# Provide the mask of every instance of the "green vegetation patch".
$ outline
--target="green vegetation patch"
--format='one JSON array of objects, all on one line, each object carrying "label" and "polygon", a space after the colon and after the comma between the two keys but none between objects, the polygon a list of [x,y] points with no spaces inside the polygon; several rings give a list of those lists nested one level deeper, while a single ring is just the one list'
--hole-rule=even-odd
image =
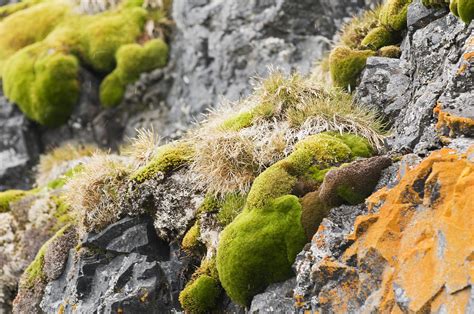
[{"label": "green vegetation patch", "polygon": [[20,199],[24,196],[26,195],[27,191],[21,190],[6,190],[8,191],[0,192],[0,213],[9,212],[10,210],[10,203],[16,201]]},{"label": "green vegetation patch", "polygon": [[156,155],[149,163],[132,174],[130,179],[140,183],[152,178],[159,172],[167,173],[168,172],[176,169],[191,161],[194,155],[194,151],[192,146],[190,143],[182,142],[175,142],[159,147]]},{"label": "green vegetation patch", "polygon": [[474,2],[471,0],[452,0],[450,4],[450,9],[453,14],[459,17],[467,24],[469,24],[474,18]]},{"label": "green vegetation patch", "polygon": [[330,55],[330,69],[331,77],[335,86],[345,89],[353,90],[356,86],[357,79],[362,71],[365,67],[367,58],[375,55],[375,52],[371,50],[355,50],[342,46],[334,48]]},{"label": "green vegetation patch", "polygon": [[217,280],[207,275],[201,276],[190,284],[186,286],[184,290],[180,293],[179,298],[180,303],[184,310],[188,313],[207,313],[212,310],[216,306],[218,298],[221,292],[221,289]]},{"label": "green vegetation patch", "polygon": [[81,64],[98,73],[109,74],[101,86],[101,98],[103,105],[108,107],[116,105],[121,101],[126,85],[138,79],[140,73],[147,72],[165,65],[168,57],[168,46],[160,39],[146,40],[143,45],[136,43],[147,39],[143,36],[146,20],[161,19],[165,16],[158,10],[147,11],[141,7],[142,3],[125,2],[115,9],[92,15],[84,15],[77,13],[71,2],[47,0],[39,4],[27,5],[20,11],[11,6],[12,13],[0,21],[0,76],[4,81],[4,91],[6,96],[18,105],[27,117],[41,124],[53,127],[63,124],[69,117],[79,97],[79,69]]},{"label": "green vegetation patch", "polygon": [[407,16],[408,6],[411,4],[412,0],[387,0],[383,6],[380,13],[380,21],[382,25],[393,31],[401,31],[407,27]]}]

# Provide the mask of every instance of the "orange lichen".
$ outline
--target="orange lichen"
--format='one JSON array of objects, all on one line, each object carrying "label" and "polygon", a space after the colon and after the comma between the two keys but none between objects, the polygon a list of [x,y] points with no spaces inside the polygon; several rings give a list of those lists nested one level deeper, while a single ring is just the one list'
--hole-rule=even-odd
[{"label": "orange lichen", "polygon": [[356,220],[354,232],[351,236],[356,242],[344,253],[344,260],[356,257],[359,262],[375,251],[387,263],[383,268],[380,287],[382,297],[379,306],[381,312],[395,313],[406,312],[436,312],[443,306],[448,313],[465,312],[469,301],[474,275],[474,165],[468,158],[474,151],[474,145],[467,153],[461,154],[446,148],[433,153],[416,167],[408,171],[396,186],[387,192],[377,193],[372,196],[370,202],[376,203],[384,201],[378,213],[360,217]]},{"label": "orange lichen", "polygon": [[466,53],[463,56],[466,61],[469,61],[474,58],[474,51]]},{"label": "orange lichen", "polygon": [[454,116],[448,113],[443,111],[439,102],[432,112],[438,117],[438,121],[436,125],[437,130],[443,135],[451,137],[455,137],[459,135],[465,135],[470,136],[474,135],[474,119],[463,117]]}]

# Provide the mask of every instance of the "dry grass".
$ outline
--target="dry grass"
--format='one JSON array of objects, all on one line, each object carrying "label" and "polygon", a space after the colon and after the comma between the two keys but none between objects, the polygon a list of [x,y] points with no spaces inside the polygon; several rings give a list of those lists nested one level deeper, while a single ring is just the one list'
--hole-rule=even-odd
[{"label": "dry grass", "polygon": [[99,150],[95,145],[71,143],[66,143],[59,147],[52,149],[48,153],[41,155],[36,175],[36,182],[38,186],[44,185],[62,173],[56,173],[55,169],[68,162],[85,157],[91,156]]},{"label": "dry grass", "polygon": [[373,10],[364,11],[361,15],[353,17],[350,21],[343,26],[339,34],[339,45],[344,45],[350,48],[355,49],[359,49],[362,41],[370,31],[379,25],[379,17],[381,9],[380,5]]},{"label": "dry grass", "polygon": [[136,130],[137,134],[135,138],[131,139],[128,144],[121,148],[121,153],[123,156],[127,156],[133,159],[133,163],[136,169],[147,164],[152,158],[156,153],[160,143],[160,139],[155,133],[153,129],[142,129]]},{"label": "dry grass", "polygon": [[120,217],[122,213],[119,204],[119,192],[129,173],[129,168],[120,156],[103,154],[95,154],[84,166],[84,170],[75,176],[66,184],[64,193],[68,204],[73,211],[74,215],[79,227],[82,232],[99,231],[110,224],[116,222]]},{"label": "dry grass", "polygon": [[[266,80],[262,80],[250,97],[215,111],[208,116],[206,122],[191,134],[191,138],[195,145],[196,156],[191,165],[191,169],[196,175],[196,184],[214,194],[222,194],[234,192],[246,193],[256,176],[269,166],[291,153],[295,144],[305,137],[326,131],[349,132],[364,137],[378,150],[383,149],[383,125],[375,113],[353,103],[351,95],[340,90],[326,86],[319,82],[295,74],[288,77],[275,70]],[[252,112],[253,117],[250,125],[239,129],[226,130],[220,127],[230,117]]]}]

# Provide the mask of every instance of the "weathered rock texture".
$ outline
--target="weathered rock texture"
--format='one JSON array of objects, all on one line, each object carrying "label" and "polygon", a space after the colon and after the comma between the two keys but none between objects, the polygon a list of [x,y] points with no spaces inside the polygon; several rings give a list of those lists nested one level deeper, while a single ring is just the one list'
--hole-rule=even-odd
[{"label": "weathered rock texture", "polygon": [[467,25],[445,10],[425,9],[418,0],[413,2],[408,11],[408,33],[401,46],[402,54],[401,60],[375,57],[369,58],[356,93],[361,104],[377,108],[385,114],[389,122],[394,128],[393,136],[390,142],[394,150],[401,151],[413,150],[421,154],[440,147],[435,125],[437,121],[433,111],[438,104],[447,112],[456,116],[473,119],[474,97],[474,58],[472,54],[474,43],[474,23]]},{"label": "weathered rock texture", "polygon": [[473,250],[474,228],[472,219],[466,219],[474,214],[473,199],[474,178],[473,147],[465,155],[446,148],[435,152],[417,166],[407,171],[394,188],[384,188],[373,194],[368,200],[368,213],[355,219],[354,231],[348,237],[345,229],[329,220],[322,225],[314,238],[310,249],[304,253],[296,264],[298,272],[298,284],[296,292],[297,305],[301,308],[330,312],[366,313],[375,311],[390,312],[454,312],[471,313],[474,300],[472,290]]},{"label": "weathered rock texture", "polygon": [[96,312],[105,313],[164,313],[169,312],[173,309],[179,309],[177,295],[184,286],[186,278],[190,276],[190,259],[179,252],[175,246],[170,246],[158,238],[153,227],[153,220],[146,217],[129,217],[111,225],[98,234],[88,234],[82,242],[83,249],[78,252],[74,249],[70,250],[67,264],[65,270],[61,276],[47,285],[41,305],[42,310],[48,313],[92,313]]}]

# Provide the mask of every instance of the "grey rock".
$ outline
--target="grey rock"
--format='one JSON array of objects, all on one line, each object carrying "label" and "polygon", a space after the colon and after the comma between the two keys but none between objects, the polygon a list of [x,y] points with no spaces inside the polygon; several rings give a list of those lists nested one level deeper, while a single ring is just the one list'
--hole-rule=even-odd
[{"label": "grey rock", "polygon": [[270,66],[277,67],[285,72],[298,71],[308,73],[312,66],[312,62],[323,55],[330,47],[331,40],[341,24],[365,6],[372,6],[379,1],[348,0],[328,1],[329,0],[313,1],[270,0],[266,1],[247,0],[241,1],[210,0],[196,1],[178,0],[173,2],[173,18],[176,23],[176,30],[171,41],[170,63],[166,71],[158,70],[142,77],[140,81],[128,88],[126,101],[119,107],[130,108],[142,105],[147,111],[128,114],[128,122],[125,131],[125,136],[134,136],[136,128],[153,126],[160,136],[167,138],[177,138],[188,128],[191,121],[201,119],[200,114],[218,105],[222,97],[234,101],[249,94],[251,90],[250,77],[266,76]]},{"label": "grey rock", "polygon": [[13,188],[27,189],[31,185],[32,177],[31,167],[36,162],[39,150],[38,139],[32,125],[15,106],[3,97],[1,83],[0,85],[0,191]]},{"label": "grey rock", "polygon": [[[158,239],[156,234],[153,239],[150,233],[153,229],[152,220],[146,216],[139,218],[126,218],[112,225],[101,233],[87,236],[83,249],[79,253],[74,249],[70,250],[66,269],[58,279],[51,282],[46,286],[40,308],[47,313],[57,313],[60,308],[66,313],[116,313],[122,311],[126,313],[165,313],[175,310],[179,310],[178,295],[192,271],[189,258],[179,252],[176,245],[172,245],[171,249]],[[138,239],[138,234],[147,240],[132,244]],[[125,238],[131,243],[124,243]]]},{"label": "grey rock", "polygon": [[409,30],[413,32],[417,29],[422,28],[429,24],[431,22],[449,13],[449,10],[446,8],[429,8],[423,5],[421,0],[415,0],[410,4],[409,9],[407,15],[407,26]]},{"label": "grey rock", "polygon": [[[421,10],[418,1],[409,7],[409,15],[412,26],[401,47],[402,55],[401,60],[390,60],[382,58],[369,58],[359,86],[356,93],[358,101],[363,105],[377,109],[387,118],[389,126],[393,126],[393,135],[388,142],[393,151],[405,153],[412,151],[421,154],[426,154],[431,150],[441,147],[436,128],[436,118],[433,113],[433,109],[439,102],[450,113],[470,118],[473,114],[473,60],[467,60],[463,56],[472,49],[467,43],[473,36],[474,23],[467,25],[451,14],[447,14],[443,11]],[[423,23],[420,10],[428,14]],[[434,14],[429,16],[428,11]]]},{"label": "grey rock", "polygon": [[295,311],[293,306],[294,302],[293,297],[293,290],[296,282],[296,278],[292,278],[284,282],[273,284],[268,287],[264,292],[255,296],[252,301],[250,308],[249,313],[255,314],[260,313],[294,313]]}]

